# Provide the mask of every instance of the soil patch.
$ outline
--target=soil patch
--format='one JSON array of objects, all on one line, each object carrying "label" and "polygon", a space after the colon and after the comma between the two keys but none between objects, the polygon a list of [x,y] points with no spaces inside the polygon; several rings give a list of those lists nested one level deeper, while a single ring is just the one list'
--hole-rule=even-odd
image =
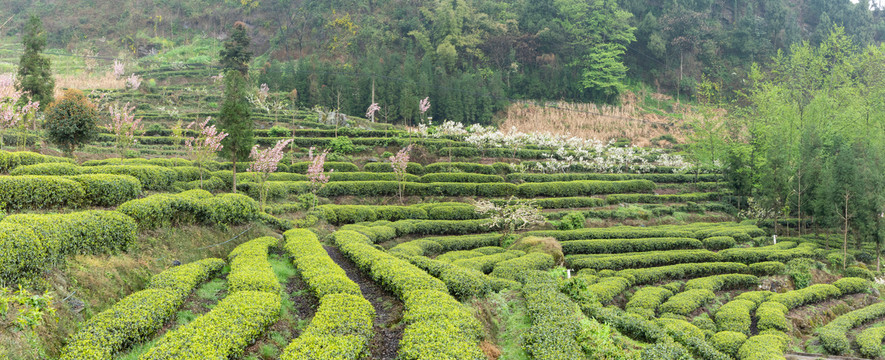
[{"label": "soil patch", "polygon": [[370,359],[391,360],[396,358],[400,341],[402,337],[405,324],[401,321],[404,307],[401,301],[390,293],[382,288],[357,268],[355,264],[341,254],[337,248],[331,246],[323,245],[327,252],[334,262],[344,270],[348,277],[359,285],[363,295],[374,307],[376,314],[374,322],[374,336],[369,346]]}]

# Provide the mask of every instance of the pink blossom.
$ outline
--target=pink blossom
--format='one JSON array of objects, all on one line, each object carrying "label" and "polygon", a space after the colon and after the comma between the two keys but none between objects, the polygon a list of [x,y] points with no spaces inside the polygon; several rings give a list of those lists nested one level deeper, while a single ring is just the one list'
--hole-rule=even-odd
[{"label": "pink blossom", "polygon": [[124,65],[123,63],[118,61],[119,60],[114,60],[113,69],[113,73],[116,78],[121,78],[124,74],[124,69],[125,71]]},{"label": "pink blossom", "polygon": [[212,79],[213,83],[216,83],[223,80],[224,76],[224,74],[222,73],[220,73],[217,75],[209,77]]},{"label": "pink blossom", "polygon": [[132,74],[127,78],[126,83],[127,88],[134,90],[136,90],[140,87],[141,83],[141,79],[138,75],[134,74]]},{"label": "pink blossom", "polygon": [[367,110],[366,117],[368,119],[374,119],[374,114],[381,109],[378,103],[372,103]]},{"label": "pink blossom", "polygon": [[252,149],[250,155],[252,162],[249,168],[249,172],[259,172],[266,175],[275,171],[276,171],[278,164],[282,159],[284,155],[284,149],[293,139],[278,140],[275,146],[263,150],[259,150],[259,145],[256,144]]},{"label": "pink blossom", "polygon": [[118,150],[124,151],[128,145],[135,142],[135,133],[142,128],[141,119],[136,119],[134,113],[135,107],[127,104],[121,107],[115,106],[109,108],[111,117],[110,122],[103,127],[115,135]]},{"label": "pink blossom", "polygon": [[[311,161],[307,171],[308,180],[310,181],[312,190],[315,193],[328,183],[330,179],[329,175],[325,173],[324,166],[326,158],[329,152],[328,148],[314,157],[314,147],[309,148],[309,157]],[[334,172],[334,169],[328,172]]]},{"label": "pink blossom", "polygon": [[212,117],[207,117],[206,120],[200,123],[192,122],[185,128],[188,130],[196,124],[197,126],[194,130],[198,131],[197,137],[189,137],[185,139],[185,144],[187,148],[188,157],[198,165],[200,171],[201,189],[203,176],[202,169],[202,164],[212,158],[217,151],[223,148],[221,141],[229,135],[224,132],[218,132],[215,125],[207,126]]},{"label": "pink blossom", "polygon": [[405,176],[410,156],[408,155],[412,148],[412,143],[406,147],[401,149],[396,155],[389,158],[392,167],[399,183],[399,193],[400,201],[402,204],[403,200],[404,185]]},{"label": "pink blossom", "polygon": [[2,147],[2,131],[19,126],[28,127],[28,121],[36,118],[36,113],[39,106],[39,102],[28,101],[24,106],[19,107],[16,105],[23,95],[23,93],[16,91],[12,91],[7,97],[0,97],[0,147]]},{"label": "pink blossom", "polygon": [[429,97],[426,97],[419,102],[419,110],[422,114],[422,115],[426,113],[430,108],[430,104]]}]

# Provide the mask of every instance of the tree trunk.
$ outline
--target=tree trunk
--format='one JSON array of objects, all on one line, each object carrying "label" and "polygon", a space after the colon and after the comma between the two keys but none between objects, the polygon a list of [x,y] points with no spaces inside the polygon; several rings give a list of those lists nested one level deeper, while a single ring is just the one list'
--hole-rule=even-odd
[{"label": "tree trunk", "polygon": [[232,171],[233,175],[232,182],[232,191],[233,193],[237,193],[237,183],[236,179],[237,169],[237,165],[236,167],[237,161],[236,157],[235,155],[232,159],[233,166]]},{"label": "tree trunk", "polygon": [[847,259],[847,247],[848,241],[847,237],[848,229],[848,207],[849,193],[846,192],[845,198],[844,211],[844,218],[843,241],[843,271],[846,267]]},{"label": "tree trunk", "polygon": [[801,209],[802,201],[801,203],[802,185],[801,181],[802,177],[801,172],[801,167],[797,174],[798,178],[798,191],[797,193],[798,197],[797,201],[798,209],[798,224],[797,222],[798,235],[801,239],[802,233],[802,213]]}]

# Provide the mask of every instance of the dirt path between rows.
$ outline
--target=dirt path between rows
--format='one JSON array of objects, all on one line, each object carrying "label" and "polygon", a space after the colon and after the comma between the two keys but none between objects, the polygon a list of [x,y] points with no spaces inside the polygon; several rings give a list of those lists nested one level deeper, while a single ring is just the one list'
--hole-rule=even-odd
[{"label": "dirt path between rows", "polygon": [[334,262],[344,270],[348,277],[359,285],[364,297],[371,303],[377,313],[374,323],[374,336],[369,345],[369,351],[371,355],[370,359],[392,360],[396,358],[400,341],[403,334],[404,324],[401,323],[403,310],[403,303],[390,293],[382,288],[369,277],[360,271],[355,264],[341,254],[336,247],[323,245],[325,249]]}]

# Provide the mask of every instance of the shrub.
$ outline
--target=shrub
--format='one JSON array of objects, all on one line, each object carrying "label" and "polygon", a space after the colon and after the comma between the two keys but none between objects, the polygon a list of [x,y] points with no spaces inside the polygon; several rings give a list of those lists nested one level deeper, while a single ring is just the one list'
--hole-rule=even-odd
[{"label": "shrub", "polygon": [[73,159],[44,155],[26,151],[18,152],[9,152],[0,150],[0,172],[4,173],[8,172],[17,167],[22,166],[32,165],[40,163],[62,163],[64,162],[73,164],[74,163]]},{"label": "shrub", "polygon": [[[377,173],[393,173],[393,168],[389,162],[377,162],[373,163],[368,163],[364,166],[363,171]],[[421,175],[425,173],[425,169],[422,165],[417,163],[409,162],[406,168],[406,173],[414,175]]]},{"label": "shrub", "polygon": [[163,326],[172,317],[188,295],[198,284],[223,267],[224,263],[221,259],[205,259],[199,261],[172,268],[154,276],[151,280],[149,289],[137,292],[116,303],[113,307],[91,318],[81,330],[73,336],[63,350],[60,359],[68,360],[91,359],[111,359],[116,352],[124,349],[127,345],[147,339]]},{"label": "shrub", "polygon": [[277,294],[281,288],[280,284],[268,260],[268,248],[277,245],[278,239],[271,237],[261,237],[237,246],[228,256],[230,263],[231,271],[228,277],[228,287],[230,294],[242,291],[260,291]]},{"label": "shrub", "polygon": [[128,249],[136,240],[136,224],[129,216],[113,211],[84,211],[65,214],[18,214],[5,217],[2,223],[23,225],[32,228],[34,232],[42,241],[46,243],[52,257],[60,260],[64,255],[85,254],[101,254]]},{"label": "shrub", "polygon": [[785,242],[780,244],[771,246],[754,248],[735,248],[723,250],[718,253],[722,256],[723,261],[730,261],[741,262],[749,264],[767,261],[777,261],[784,262],[798,258],[809,258],[814,256],[813,250],[817,247],[812,243],[804,243],[794,247],[784,249],[785,246],[795,245],[795,243],[789,243]]},{"label": "shrub", "polygon": [[619,277],[606,277],[601,279],[596,283],[589,286],[588,288],[588,292],[594,294],[599,302],[604,304],[610,302],[617,296],[625,291],[631,284],[630,279]]},{"label": "shrub", "polygon": [[229,295],[218,303],[209,313],[201,316],[187,324],[167,333],[150,349],[142,355],[141,360],[194,359],[224,359],[241,355],[246,347],[250,344],[269,326],[279,319],[282,303],[279,294],[256,291],[241,291]]},{"label": "shrub", "polygon": [[411,263],[426,271],[431,275],[443,281],[448,288],[452,296],[461,299],[468,299],[472,297],[483,297],[492,290],[491,283],[486,275],[477,270],[459,266],[446,262],[434,260],[421,256],[414,256],[407,258]]},{"label": "shrub", "polygon": [[61,207],[77,207],[84,202],[85,192],[81,184],[73,180],[52,176],[2,176],[0,180],[0,198],[10,209],[39,209]]},{"label": "shrub", "polygon": [[855,266],[851,266],[843,271],[843,276],[849,277],[853,277],[862,278],[868,280],[874,280],[875,276],[873,272],[869,270],[859,267]]},{"label": "shrub", "polygon": [[495,265],[491,275],[506,279],[515,280],[524,272],[530,270],[545,270],[554,266],[554,257],[548,254],[539,252],[533,252],[521,257],[509,260],[503,261]]},{"label": "shrub", "polygon": [[450,183],[501,183],[505,181],[501,176],[472,173],[433,173],[421,176],[419,181],[425,183],[435,183],[439,182]]},{"label": "shrub", "polygon": [[703,240],[704,247],[709,250],[717,251],[733,247],[737,244],[733,237],[725,236],[716,236],[714,237],[710,237]]},{"label": "shrub", "polygon": [[0,286],[4,287],[25,282],[42,274],[50,257],[55,255],[57,245],[40,237],[29,227],[3,220],[0,224],[0,253],[4,254],[0,258]]},{"label": "shrub", "polygon": [[856,342],[858,346],[860,355],[870,358],[877,358],[882,356],[882,346],[883,338],[885,338],[885,327],[880,326],[878,327],[871,327],[864,330],[856,336]]},{"label": "shrub", "polygon": [[707,289],[715,292],[717,291],[741,289],[745,289],[757,286],[759,284],[759,280],[756,276],[743,274],[725,274],[721,275],[716,275],[689,280],[685,285],[685,290],[700,289]]},{"label": "shrub", "polygon": [[803,289],[773,295],[769,300],[785,305],[789,310],[800,306],[818,302],[831,298],[843,295],[839,288],[830,284],[816,284]]},{"label": "shrub", "polygon": [[785,272],[786,267],[783,263],[774,261],[769,261],[767,262],[763,262],[751,264],[749,265],[749,269],[752,274],[759,276],[766,276],[779,275]]},{"label": "shrub", "polygon": [[[459,266],[483,272],[484,273],[490,273],[498,263],[525,255],[525,252],[517,250],[509,250],[509,251],[463,259],[452,261],[453,264]],[[478,248],[475,252],[482,253]]]},{"label": "shrub", "polygon": [[786,318],[786,314],[789,310],[788,307],[781,303],[776,301],[767,301],[757,306],[756,315],[758,318],[757,328],[761,331],[770,330],[784,331],[789,331],[790,325]]},{"label": "shrub", "polygon": [[625,307],[625,310],[630,313],[635,313],[647,318],[653,318],[658,307],[667,299],[673,295],[672,291],[659,287],[648,286],[637,290],[627,303]]},{"label": "shrub", "polygon": [[702,244],[699,240],[691,238],[639,238],[637,239],[615,239],[593,240],[578,240],[562,242],[563,252],[567,254],[608,254],[652,251],[686,249],[698,249],[702,248]]},{"label": "shrub", "polygon": [[321,298],[320,305],[306,330],[288,345],[281,356],[282,360],[308,359],[313,360],[336,359],[359,359],[364,353],[373,334],[373,322],[375,315],[375,310],[369,302],[360,296],[351,294],[330,294]]},{"label": "shrub", "polygon": [[657,251],[633,253],[618,254],[610,256],[599,256],[576,258],[572,258],[568,263],[573,267],[577,269],[589,268],[596,269],[606,269],[617,270],[629,268],[641,268],[676,264],[683,263],[696,263],[718,261],[719,257],[717,253],[711,252],[707,250],[672,250],[670,251]]},{"label": "shrub", "polygon": [[[328,161],[324,163],[324,171],[345,172],[358,172],[359,168],[355,164],[344,162],[338,162]],[[306,174],[308,168],[311,164],[311,162],[306,161],[304,162],[297,162],[289,167],[289,172],[301,174]]]},{"label": "shrub", "polygon": [[530,198],[542,196],[553,197],[567,197],[617,193],[640,192],[650,192],[654,190],[655,186],[653,182],[646,180],[610,181],[599,181],[588,180],[584,181],[559,182],[537,183],[526,183],[518,186],[517,196],[524,198]]},{"label": "shrub", "polygon": [[863,292],[871,288],[871,282],[866,279],[854,277],[845,277],[834,282],[833,285],[839,289],[843,295]]},{"label": "shrub", "polygon": [[497,174],[496,170],[493,166],[474,163],[458,162],[438,162],[436,163],[430,164],[424,167],[424,173],[430,174],[433,173],[467,173],[493,175]]},{"label": "shrub", "polygon": [[678,230],[669,228],[653,227],[641,227],[618,226],[606,228],[591,228],[575,230],[561,231],[554,230],[538,231],[530,231],[523,234],[527,236],[548,236],[553,237],[560,241],[597,239],[631,239],[642,238],[665,237],[677,237],[681,238],[690,237],[694,237],[692,232],[684,230]]},{"label": "shrub", "polygon": [[711,338],[710,343],[717,349],[722,352],[731,356],[736,357],[740,348],[747,339],[747,335],[738,332],[730,331],[722,331],[717,333]]},{"label": "shrub", "polygon": [[359,267],[371,275],[374,280],[401,298],[412,291],[425,290],[434,290],[448,293],[448,289],[443,282],[427,274],[427,273],[406,261],[395,257],[370,245],[368,238],[356,232],[348,230],[340,230],[335,232],[333,238],[335,243],[343,254],[349,258]]},{"label": "shrub", "polygon": [[177,172],[171,169],[163,167],[150,165],[107,165],[105,166],[81,167],[84,174],[102,174],[125,175],[133,176],[139,180],[145,190],[161,191],[170,189],[173,183],[178,180],[179,176]]},{"label": "shrub", "polygon": [[446,251],[470,249],[488,246],[500,246],[501,235],[496,233],[488,233],[489,234],[455,236],[437,237],[432,237],[424,238],[424,240],[433,241],[441,245],[442,247],[442,251]]},{"label": "shrub", "polygon": [[748,360],[762,360],[783,358],[783,354],[786,348],[787,340],[780,336],[767,334],[761,334],[748,338],[739,349],[737,355],[737,359]]},{"label": "shrub", "polygon": [[483,360],[487,358],[476,344],[483,331],[482,326],[470,310],[445,293],[437,290],[417,290],[409,293],[404,299],[405,313],[402,319],[408,324],[405,328],[398,353],[398,358],[405,360],[432,359],[472,360]]},{"label": "shrub", "polygon": [[880,302],[842,315],[833,320],[821,328],[817,330],[821,343],[829,354],[840,355],[846,353],[851,347],[846,335],[852,329],[863,324],[885,316],[885,303]]},{"label": "shrub", "polygon": [[80,175],[83,171],[80,166],[72,163],[58,162],[54,162],[52,163],[41,163],[30,165],[19,166],[11,170],[9,174],[14,176],[33,175]]},{"label": "shrub", "polygon": [[450,262],[479,257],[485,256],[482,253],[470,250],[458,250],[456,251],[452,251],[441,255],[436,258],[437,260],[446,262]]},{"label": "shrub", "polygon": [[398,244],[389,250],[390,254],[409,256],[432,256],[440,253],[443,251],[443,247],[437,242],[423,239],[421,239]]},{"label": "shrub", "polygon": [[570,212],[561,219],[557,224],[557,228],[560,230],[566,230],[583,229],[585,225],[586,219],[581,212]]},{"label": "shrub", "polygon": [[751,312],[757,308],[758,304],[749,300],[738,299],[727,302],[719,308],[715,315],[716,323],[720,331],[737,332],[744,334],[749,334],[752,320],[751,317]]},{"label": "shrub", "polygon": [[330,149],[335,153],[344,155],[351,154],[357,152],[357,149],[354,145],[350,138],[346,136],[339,136],[331,140],[329,144]]},{"label": "shrub", "polygon": [[687,290],[670,297],[666,302],[661,305],[661,312],[687,316],[694,311],[715,298],[715,294],[711,291],[707,289],[695,289],[691,290]]},{"label": "shrub", "polygon": [[721,262],[711,262],[709,263],[693,263],[637,269],[627,269],[617,272],[617,276],[622,276],[632,278],[635,285],[653,283],[664,280],[671,279],[680,279],[728,273],[745,273],[750,271],[747,265],[739,263]]},{"label": "shrub", "polygon": [[564,258],[562,246],[555,238],[549,237],[537,237],[529,236],[517,240],[510,248],[514,250],[520,250],[528,253],[539,252],[552,256],[555,264],[561,264]]},{"label": "shrub", "polygon": [[84,202],[90,205],[97,206],[116,206],[139,196],[142,190],[141,182],[132,176],[124,175],[89,174],[85,175],[77,175],[69,178],[80,183],[84,190]]},{"label": "shrub", "polygon": [[559,292],[553,279],[542,273],[527,273],[526,278],[526,285],[521,289],[526,302],[527,312],[531,319],[532,325],[523,336],[523,348],[535,359],[575,359],[584,357],[580,345],[577,340],[580,319],[578,307],[563,294]]}]

